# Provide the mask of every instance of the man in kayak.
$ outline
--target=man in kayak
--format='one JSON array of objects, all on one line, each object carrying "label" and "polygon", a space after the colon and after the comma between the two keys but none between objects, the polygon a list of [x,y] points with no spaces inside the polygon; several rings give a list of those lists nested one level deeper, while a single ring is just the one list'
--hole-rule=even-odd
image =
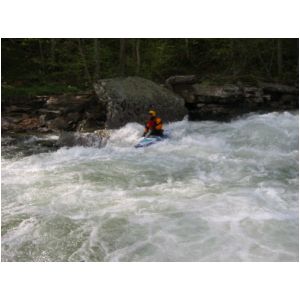
[{"label": "man in kayak", "polygon": [[143,136],[149,136],[150,134],[156,136],[162,136],[163,134],[163,126],[162,119],[158,117],[156,112],[152,110],[150,110],[149,113],[150,118],[146,124],[145,126],[145,130]]}]

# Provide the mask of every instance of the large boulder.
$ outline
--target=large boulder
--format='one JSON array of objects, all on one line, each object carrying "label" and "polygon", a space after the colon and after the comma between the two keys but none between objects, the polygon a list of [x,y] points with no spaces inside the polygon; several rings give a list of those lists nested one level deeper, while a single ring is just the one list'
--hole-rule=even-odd
[{"label": "large boulder", "polygon": [[171,91],[149,80],[138,77],[129,77],[125,78],[120,78],[100,80],[94,84],[95,91],[100,101],[106,105],[106,128],[118,128],[129,122],[133,122],[144,123],[148,116],[147,116],[149,109],[153,109],[157,111],[159,115],[165,122],[181,120],[187,113],[184,100],[181,96],[175,94]]}]

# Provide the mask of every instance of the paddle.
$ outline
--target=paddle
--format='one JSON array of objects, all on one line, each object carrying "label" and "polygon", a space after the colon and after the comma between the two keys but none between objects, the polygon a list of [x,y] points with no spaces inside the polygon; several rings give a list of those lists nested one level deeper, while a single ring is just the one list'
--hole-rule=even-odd
[{"label": "paddle", "polygon": [[152,132],[152,130],[149,130],[145,136],[144,137],[146,138],[150,136]]}]

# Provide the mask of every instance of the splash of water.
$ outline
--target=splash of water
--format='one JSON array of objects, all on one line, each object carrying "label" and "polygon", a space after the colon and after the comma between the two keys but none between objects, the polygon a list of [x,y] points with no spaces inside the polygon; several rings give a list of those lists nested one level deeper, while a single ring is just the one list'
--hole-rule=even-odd
[{"label": "splash of water", "polygon": [[297,261],[299,249],[298,232],[298,115],[286,112],[261,115],[254,115],[229,123],[183,121],[170,124],[166,127],[172,131],[171,138],[145,149],[133,149],[143,129],[139,124],[131,123],[114,132],[104,148],[82,147],[62,148],[55,152],[35,154],[26,157],[2,158],[2,261]]}]

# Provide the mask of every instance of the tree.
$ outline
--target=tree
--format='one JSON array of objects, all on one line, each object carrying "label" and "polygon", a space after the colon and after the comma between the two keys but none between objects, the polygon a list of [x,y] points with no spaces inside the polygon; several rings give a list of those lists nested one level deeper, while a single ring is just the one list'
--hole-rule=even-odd
[{"label": "tree", "polygon": [[52,38],[50,40],[51,45],[50,52],[51,50],[50,59],[50,63],[53,67],[55,63],[55,53],[56,39]]},{"label": "tree", "polygon": [[43,49],[42,44],[42,39],[38,39],[39,49],[40,54],[41,68],[41,72],[43,75],[44,77],[45,73],[45,61]]},{"label": "tree", "polygon": [[282,61],[282,41],[279,37],[279,39],[277,39],[277,67],[278,77],[280,78],[282,75],[283,64]]},{"label": "tree", "polygon": [[136,72],[134,72],[138,75],[140,72],[141,59],[140,56],[140,39],[138,39],[140,38],[136,39],[135,43],[136,59]]},{"label": "tree", "polygon": [[185,40],[185,48],[186,56],[187,60],[190,60],[190,56],[189,43],[189,39],[187,38],[183,39]]},{"label": "tree", "polygon": [[120,73],[123,77],[125,74],[126,57],[126,40],[125,38],[121,38],[120,41],[120,50],[119,57],[120,69]]},{"label": "tree", "polygon": [[95,68],[94,79],[98,79],[100,75],[99,70],[100,70],[99,55],[99,49],[98,40],[96,37],[94,40],[94,58]]},{"label": "tree", "polygon": [[81,39],[79,38],[77,39],[79,52],[82,60],[86,76],[87,80],[88,80],[89,84],[92,84],[92,78],[89,71],[86,58],[84,53],[81,41]]},{"label": "tree", "polygon": [[299,51],[299,44],[298,39],[197,39],[169,39],[165,38],[155,39],[143,39],[139,38],[131,39],[74,39],[62,38],[58,39],[6,38],[1,40],[2,60],[2,80],[13,86],[48,85],[70,85],[83,88],[97,78],[102,78],[119,76],[138,75],[162,83],[168,76],[194,74],[205,80],[214,80],[222,82],[224,78],[230,80],[238,80],[245,78],[264,80],[279,80],[283,82],[294,82],[298,81]]}]

